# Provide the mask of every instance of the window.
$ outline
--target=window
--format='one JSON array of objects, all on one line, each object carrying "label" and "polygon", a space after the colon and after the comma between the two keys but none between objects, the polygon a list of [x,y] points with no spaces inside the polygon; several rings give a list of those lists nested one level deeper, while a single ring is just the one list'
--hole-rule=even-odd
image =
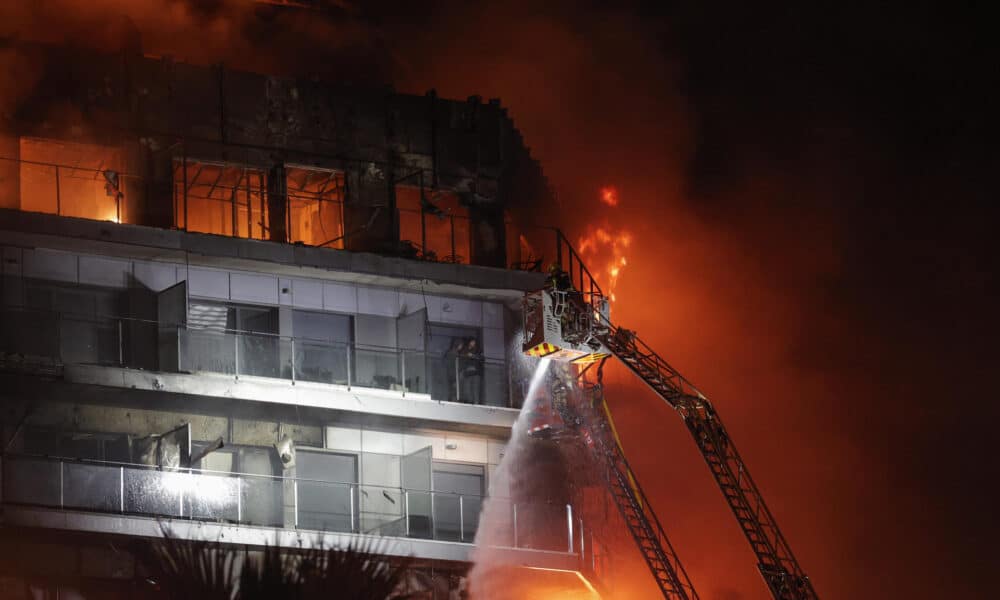
[{"label": "window", "polygon": [[[271,239],[271,216],[268,204],[268,177],[264,169],[247,165],[190,160],[185,163],[177,159],[174,164],[174,221],[177,227],[189,231],[256,239]],[[274,214],[274,218],[287,219],[288,241],[307,245],[343,248],[343,206],[345,183],[343,172],[326,169],[287,166],[285,170],[287,197],[287,214]]]},{"label": "window", "polygon": [[272,448],[241,447],[238,451],[239,472],[249,475],[243,479],[241,490],[243,521],[255,525],[284,527],[283,490],[283,480],[272,477],[283,473],[276,454]]},{"label": "window", "polygon": [[23,451],[27,454],[101,461],[130,462],[129,443],[125,434],[90,433],[28,428],[23,432]]},{"label": "window", "polygon": [[100,145],[40,138],[22,137],[19,142],[20,162],[20,210],[118,222],[124,218],[120,210],[125,204],[121,202],[125,185],[122,179],[122,155],[117,148]]},{"label": "window", "polygon": [[477,399],[481,398],[482,387],[481,330],[476,328],[431,324],[428,326],[427,347],[427,354],[430,367],[431,393],[433,398],[455,402],[478,403]]},{"label": "window", "polygon": [[299,480],[298,491],[299,527],[327,531],[351,532],[355,530],[357,525],[358,489],[358,458],[355,454],[315,451],[304,451],[300,449],[297,454],[296,463],[296,476]]},{"label": "window", "polygon": [[189,305],[188,327],[181,345],[181,361],[183,370],[193,372],[202,371],[271,377],[288,377],[287,368],[290,361],[286,351],[287,346],[278,336],[278,310],[274,307],[264,307],[232,305],[202,301],[192,301]]},{"label": "window", "polygon": [[347,384],[349,363],[348,352],[350,351],[352,320],[350,316],[336,314],[294,310],[292,314],[292,328],[295,339],[295,376],[297,380],[326,383]]},{"label": "window", "polygon": [[268,229],[268,211],[266,201],[266,183],[263,171],[249,166],[193,161],[188,160],[186,165],[179,161],[174,161],[174,197],[175,223],[178,228],[198,232],[257,239],[266,239]]},{"label": "window", "polygon": [[468,542],[474,540],[484,491],[484,468],[480,465],[435,462],[433,468],[434,514],[435,539]]},{"label": "window", "polygon": [[397,390],[402,390],[400,357],[397,349],[397,318],[373,315],[356,315],[354,319],[355,327],[355,343],[353,366],[353,380],[358,386]]},{"label": "window", "polygon": [[396,190],[396,199],[400,224],[400,239],[411,243],[416,246],[425,259],[446,262],[469,264],[471,253],[469,210],[460,203],[458,193],[440,190],[430,190],[413,186],[397,185]]},{"label": "window", "polygon": [[118,364],[121,358],[122,324],[116,317],[122,314],[122,295],[118,290],[37,280],[24,280],[24,304],[30,308],[14,318],[7,318],[0,330],[0,340],[22,353],[59,359],[64,363]]},{"label": "window", "polygon": [[314,246],[322,246],[342,249],[344,245],[343,212],[344,189],[344,176],[342,172],[290,166],[286,168],[286,178],[289,209],[289,241]]},{"label": "window", "polygon": [[278,312],[276,307],[247,306],[192,300],[189,307],[189,324],[200,329],[214,329],[267,334],[278,334]]}]

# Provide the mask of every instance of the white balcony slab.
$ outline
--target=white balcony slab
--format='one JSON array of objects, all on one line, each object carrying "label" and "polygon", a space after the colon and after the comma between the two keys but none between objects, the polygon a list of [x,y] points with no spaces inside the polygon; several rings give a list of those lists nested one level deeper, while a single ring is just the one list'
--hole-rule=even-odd
[{"label": "white balcony slab", "polygon": [[[165,529],[176,538],[187,540],[218,541],[243,546],[278,546],[288,548],[316,548],[345,547],[350,544],[357,545],[371,540],[370,536],[347,533],[336,533],[193,521],[183,519],[155,518],[28,507],[4,504],[4,525],[155,538],[161,538]],[[471,544],[386,536],[383,550],[385,555],[438,561],[469,562],[476,547]],[[579,558],[577,554],[529,549],[502,548],[492,550],[505,554],[505,562],[518,565],[571,571],[579,568]]]},{"label": "white balcony slab", "polygon": [[83,384],[224,398],[328,409],[340,411],[412,419],[449,425],[464,425],[496,430],[497,434],[507,436],[519,413],[518,409],[463,404],[433,400],[429,395],[377,389],[308,382],[292,382],[287,380],[247,376],[236,376],[205,372],[193,373],[171,373],[92,365],[67,365],[62,375],[68,383]]}]

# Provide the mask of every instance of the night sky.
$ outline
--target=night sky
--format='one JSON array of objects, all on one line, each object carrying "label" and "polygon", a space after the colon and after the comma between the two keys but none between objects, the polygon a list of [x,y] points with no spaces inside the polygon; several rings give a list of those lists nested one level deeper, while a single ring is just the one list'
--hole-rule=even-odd
[{"label": "night sky", "polygon": [[[988,491],[999,470],[993,443],[1000,420],[995,372],[998,296],[994,242],[997,162],[995,22],[981,15],[901,3],[823,3],[646,3],[522,2],[338,3],[343,11],[332,21],[246,8],[246,2],[220,0],[195,7],[184,2],[96,0],[85,5],[56,0],[42,8],[2,7],[0,36],[78,40],[101,47],[125,26],[110,15],[128,11],[148,50],[240,67],[392,84],[402,92],[501,98],[559,193],[565,229],[580,237],[596,224],[632,234],[612,316],[651,344],[711,397],[821,598],[995,598],[991,577],[999,564],[995,492]],[[620,371],[611,375],[610,394],[629,456],[703,599],[766,599],[749,550],[678,416]],[[600,204],[599,189],[613,185],[621,201],[615,209]],[[15,57],[0,52],[5,77]],[[43,32],[35,25],[58,14]]]}]

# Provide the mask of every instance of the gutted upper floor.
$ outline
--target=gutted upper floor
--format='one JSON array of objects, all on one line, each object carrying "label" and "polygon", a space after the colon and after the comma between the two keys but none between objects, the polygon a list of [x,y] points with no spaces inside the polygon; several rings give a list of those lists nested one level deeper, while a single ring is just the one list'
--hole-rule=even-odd
[{"label": "gutted upper floor", "polygon": [[434,262],[509,268],[537,268],[544,257],[536,239],[545,235],[533,225],[550,221],[555,196],[505,109],[497,102],[442,100],[433,93],[417,96],[312,79],[291,79],[189,64],[129,51],[110,55],[38,45],[18,45],[15,49],[40,66],[40,79],[17,98],[12,111],[0,116],[0,208],[51,214],[319,248],[346,249]]}]

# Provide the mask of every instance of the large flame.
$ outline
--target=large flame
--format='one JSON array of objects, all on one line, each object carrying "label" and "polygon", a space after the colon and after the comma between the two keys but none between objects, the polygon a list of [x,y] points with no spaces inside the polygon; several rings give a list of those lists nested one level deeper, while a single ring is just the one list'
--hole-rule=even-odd
[{"label": "large flame", "polygon": [[[582,259],[592,270],[593,275],[611,302],[616,300],[615,290],[620,277],[628,264],[626,253],[632,242],[632,235],[628,230],[610,225],[606,217],[600,225],[588,224],[586,233],[578,240],[577,249]],[[616,188],[608,186],[600,189],[600,201],[607,206],[615,209],[619,203],[619,196]]]}]

